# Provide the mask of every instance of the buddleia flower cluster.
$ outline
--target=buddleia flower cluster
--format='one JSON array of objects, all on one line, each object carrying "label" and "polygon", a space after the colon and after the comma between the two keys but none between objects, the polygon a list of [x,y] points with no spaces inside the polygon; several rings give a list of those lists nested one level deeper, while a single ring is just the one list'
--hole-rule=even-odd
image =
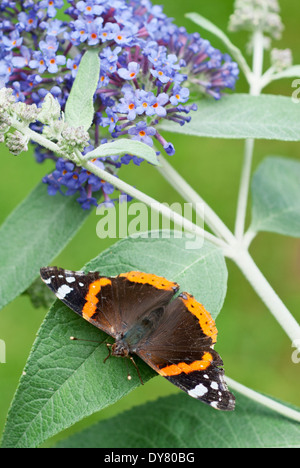
[{"label": "buddleia flower cluster", "polygon": [[280,15],[280,8],[278,0],[235,0],[235,10],[233,14],[230,18],[229,29],[232,31],[247,30],[251,32],[259,30],[266,35],[278,40],[280,39],[284,28]]},{"label": "buddleia flower cluster", "polygon": [[[82,57],[86,49],[96,49],[102,62],[97,90],[94,99],[95,112],[93,125],[90,130],[86,149],[91,150],[104,142],[114,140],[124,136],[141,141],[151,146],[157,144],[157,150],[173,155],[175,151],[173,144],[165,139],[158,129],[163,118],[181,125],[189,123],[196,108],[190,96],[202,94],[218,100],[227,89],[234,89],[238,74],[238,67],[227,54],[223,54],[198,34],[189,34],[184,28],[176,26],[171,19],[164,14],[162,7],[153,4],[148,0],[69,0],[67,10],[63,0],[19,1],[2,0],[0,6],[0,87],[12,88],[14,97],[21,102],[39,107],[45,96],[50,92],[58,101],[63,111]],[[97,204],[99,192],[107,201],[114,191],[113,187],[71,162],[59,157],[37,145],[34,153],[38,163],[50,158],[55,162],[55,170],[44,178],[50,195],[60,192],[65,195],[79,194],[78,200],[84,209]],[[113,173],[131,161],[139,166],[142,160],[131,154],[120,157],[99,158],[96,162],[102,168]],[[31,129],[42,133],[43,123],[31,123]],[[59,19],[63,12],[65,20]]]}]

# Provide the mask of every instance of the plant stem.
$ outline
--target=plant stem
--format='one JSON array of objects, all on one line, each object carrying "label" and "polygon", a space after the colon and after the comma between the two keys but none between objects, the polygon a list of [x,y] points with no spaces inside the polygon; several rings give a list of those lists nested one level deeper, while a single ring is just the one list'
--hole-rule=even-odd
[{"label": "plant stem", "polygon": [[232,259],[240,269],[249,282],[283,329],[290,338],[292,342],[297,343],[300,337],[300,327],[285,305],[273,289],[253,260],[249,253],[244,249],[239,250],[241,251],[235,253]]},{"label": "plant stem", "polygon": [[[245,146],[244,159],[240,185],[236,218],[235,229],[235,235],[238,241],[242,241],[244,235],[249,192],[252,165],[254,148],[254,139],[246,140]],[[250,78],[249,85],[250,83],[250,96],[258,96],[261,92],[261,79],[263,71],[264,45],[264,37],[261,31],[257,30],[253,36],[253,72]]]},{"label": "plant stem", "polygon": [[154,210],[165,216],[184,229],[209,241],[218,247],[227,250],[227,244],[223,241],[212,234],[208,233],[203,229],[185,218],[181,215],[175,212],[165,205],[152,198],[113,175],[103,170],[93,163],[86,160],[78,154],[77,155],[81,165],[101,179],[102,179],[110,183],[119,190],[140,201],[151,207]]},{"label": "plant stem", "polygon": [[167,161],[160,155],[159,159],[161,163],[161,167],[156,167],[161,174],[169,183],[184,199],[192,204],[196,212],[218,237],[222,238],[230,244],[230,245],[235,243],[235,237],[219,217],[205,201]]},{"label": "plant stem", "polygon": [[49,140],[42,135],[32,130],[27,126],[19,122],[15,121],[13,123],[13,127],[17,130],[21,132],[31,140],[46,148],[47,149],[56,153],[59,153],[59,149],[58,145]]},{"label": "plant stem", "polygon": [[282,415],[288,418],[297,422],[300,422],[300,412],[289,407],[259,393],[239,383],[228,377],[226,377],[226,380],[231,389],[235,390],[256,402],[261,404]]},{"label": "plant stem", "polygon": [[243,165],[240,185],[237,211],[235,227],[235,235],[238,240],[242,241],[244,235],[245,229],[246,218],[248,199],[250,185],[251,171],[253,158],[254,146],[254,139],[247,139],[245,143],[245,147]]}]

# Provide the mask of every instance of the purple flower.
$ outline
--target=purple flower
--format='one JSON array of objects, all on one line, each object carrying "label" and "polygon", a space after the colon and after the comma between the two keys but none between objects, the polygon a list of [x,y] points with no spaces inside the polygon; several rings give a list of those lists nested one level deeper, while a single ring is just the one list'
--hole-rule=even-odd
[{"label": "purple flower", "polygon": [[173,89],[173,95],[170,99],[170,103],[171,101],[172,105],[177,106],[180,102],[183,103],[187,102],[189,98],[190,94],[190,92],[188,88],[183,88],[177,85]]},{"label": "purple flower", "polygon": [[40,41],[39,46],[40,49],[44,54],[49,55],[47,54],[51,55],[57,51],[59,46],[59,44],[55,36],[49,36],[51,35],[47,36],[46,36],[45,40]]},{"label": "purple flower", "polygon": [[167,114],[166,108],[164,106],[169,102],[169,98],[168,94],[164,93],[161,93],[155,98],[151,104],[151,107],[153,111],[153,114],[155,114],[159,116],[160,117],[165,117]]},{"label": "purple flower", "polygon": [[103,42],[109,41],[114,39],[119,32],[120,34],[120,28],[118,24],[117,23],[113,23],[107,22],[104,27],[103,27],[100,35],[102,43]]},{"label": "purple flower", "polygon": [[103,19],[104,18],[98,17],[97,18],[89,23],[88,24],[88,45],[92,46],[96,45],[100,42]]},{"label": "purple flower", "polygon": [[33,10],[28,13],[23,12],[19,13],[18,17],[20,28],[27,30],[25,31],[30,31],[38,26],[38,19],[39,19],[36,13],[37,12]]},{"label": "purple flower", "polygon": [[65,5],[64,4],[63,0],[43,0],[38,3],[40,3],[39,7],[42,8],[47,8],[47,13],[49,17],[50,18],[51,18],[55,17],[56,13],[56,9],[59,9],[63,7]]},{"label": "purple flower", "polygon": [[150,71],[153,76],[158,79],[161,83],[165,84],[169,82],[172,78],[173,76],[172,72],[169,68],[165,67],[160,67],[156,69],[153,69]]},{"label": "purple flower", "polygon": [[76,4],[76,8],[82,13],[87,16],[94,15],[100,15],[103,13],[104,9],[105,8],[101,6],[94,3],[97,3],[93,0],[89,0],[85,1],[80,1]]},{"label": "purple flower", "polygon": [[148,127],[146,123],[147,122],[142,121],[137,123],[135,127],[130,128],[128,131],[129,134],[132,135],[134,140],[137,140],[147,144],[152,147],[153,145],[153,141],[151,137],[155,135],[157,130],[153,127]]},{"label": "purple flower", "polygon": [[19,31],[15,30],[8,35],[10,36],[4,36],[2,37],[2,41],[4,45],[7,50],[11,50],[17,47],[20,47],[23,41],[23,39],[24,38],[20,37]]},{"label": "purple flower", "polygon": [[38,51],[34,52],[33,53],[33,58],[29,63],[29,67],[33,69],[38,69],[38,73],[43,74],[44,72],[47,68],[45,60],[43,55],[42,52]]},{"label": "purple flower", "polygon": [[[40,107],[43,99],[49,92],[58,99],[63,112],[75,78],[82,56],[90,48],[98,48],[101,61],[101,68],[96,92],[94,98],[95,117],[89,132],[91,137],[90,146],[94,148],[105,141],[125,136],[133,138],[152,146],[154,139],[167,154],[172,155],[175,151],[173,144],[162,137],[157,129],[162,118],[181,125],[187,124],[191,119],[191,112],[196,110],[196,105],[191,102],[189,90],[191,85],[208,98],[220,99],[226,89],[233,89],[238,77],[238,67],[227,54],[223,54],[198,34],[190,34],[182,27],[177,27],[160,6],[152,5],[151,0],[49,0],[2,0],[0,4],[1,17],[0,24],[0,86],[9,86],[18,100],[29,104],[34,103]],[[54,154],[36,145],[36,159],[40,162],[51,158],[56,164],[55,170],[44,178],[50,194],[62,193],[63,195],[78,194],[78,201],[85,210],[95,206],[100,193],[106,204],[115,202],[111,197],[114,187],[74,164],[68,165]],[[143,160],[130,154],[122,157],[112,156],[95,160],[94,163],[113,174],[124,164],[132,162],[138,166]],[[41,133],[44,127],[38,122],[32,124],[32,129]],[[69,5],[62,20],[57,19],[56,15],[64,12],[65,2]]]},{"label": "purple flower", "polygon": [[132,80],[136,78],[140,70],[140,66],[138,63],[134,62],[130,62],[127,68],[122,68],[118,70],[118,72],[119,76],[125,80]]},{"label": "purple flower", "polygon": [[39,23],[41,28],[46,30],[48,36],[54,36],[56,37],[64,32],[66,28],[66,26],[64,26],[63,22],[57,19],[53,19],[55,20],[50,20],[52,21],[48,23],[47,21]]},{"label": "purple flower", "polygon": [[98,203],[96,198],[91,196],[88,196],[87,192],[84,190],[83,189],[81,195],[77,200],[77,202],[81,204],[82,209],[86,210],[90,210],[92,206],[98,206]]},{"label": "purple flower", "polygon": [[136,97],[135,93],[133,89],[130,85],[124,85],[122,89],[122,93],[124,94],[124,97],[120,99],[120,103],[116,107],[116,111],[119,113],[123,114],[127,114],[128,121],[132,121],[136,118],[137,112],[138,101]]},{"label": "purple flower", "polygon": [[31,55],[30,51],[26,46],[22,46],[21,45],[20,50],[21,55],[15,55],[12,59],[12,63],[15,68],[23,68],[29,65],[29,63]]},{"label": "purple flower", "polygon": [[114,113],[108,106],[107,110],[106,108],[107,118],[102,118],[102,123],[103,127],[109,126],[109,131],[111,134],[114,130],[118,121],[118,117],[116,113]]}]

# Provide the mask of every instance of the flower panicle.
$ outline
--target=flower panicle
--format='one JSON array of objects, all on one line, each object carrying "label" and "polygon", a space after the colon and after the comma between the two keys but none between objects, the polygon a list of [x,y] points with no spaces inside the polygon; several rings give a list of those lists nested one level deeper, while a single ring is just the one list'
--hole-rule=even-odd
[{"label": "flower panicle", "polygon": [[[101,69],[94,101],[95,113],[93,125],[89,132],[89,137],[81,135],[85,145],[96,148],[104,138],[111,140],[125,136],[153,146],[154,142],[169,155],[175,154],[174,145],[163,138],[159,131],[159,124],[164,119],[183,125],[188,124],[197,106],[189,101],[194,92],[220,99],[227,89],[234,89],[238,74],[238,67],[227,54],[223,54],[198,34],[189,34],[183,27],[177,27],[160,6],[152,5],[151,0],[69,0],[65,13],[71,19],[62,21],[57,18],[57,13],[64,8],[64,0],[18,1],[2,0],[0,7],[0,87],[5,86],[11,89],[16,101],[33,106],[30,114],[26,118],[33,129],[58,142],[64,156],[74,147],[83,149],[83,145],[76,142],[76,137],[69,129],[65,129],[61,115],[64,109],[82,57],[87,48],[98,49],[101,60]],[[94,192],[100,189],[106,201],[109,195],[100,183],[90,183],[90,178],[76,176],[81,170],[76,167],[71,190],[69,177],[58,175],[56,167],[55,174],[44,178],[52,195],[58,191],[69,194],[77,187],[80,202],[85,208],[94,204]],[[128,154],[126,158],[110,157],[98,161],[105,169],[116,172],[122,165],[131,161],[135,164],[140,164],[140,159]],[[37,145],[35,153],[38,162],[51,158],[57,163],[60,158]],[[48,106],[44,103],[38,119],[33,119],[34,109],[41,109],[44,97]],[[67,183],[67,191],[55,188],[58,180],[62,187]]]}]

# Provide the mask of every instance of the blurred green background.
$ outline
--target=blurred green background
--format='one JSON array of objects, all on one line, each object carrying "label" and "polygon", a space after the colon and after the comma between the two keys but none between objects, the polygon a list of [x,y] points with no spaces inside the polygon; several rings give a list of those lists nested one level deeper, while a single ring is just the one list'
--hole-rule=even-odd
[{"label": "blurred green background", "polygon": [[[292,364],[291,357],[293,349],[289,340],[261,301],[235,266],[228,260],[229,279],[228,292],[224,307],[217,320],[219,335],[217,349],[224,359],[227,374],[232,378],[254,389],[300,406],[300,365]],[[169,135],[169,139],[175,144],[176,155],[169,160],[173,165],[216,211],[231,229],[234,224],[244,142],[192,138]],[[17,299],[0,312],[0,338],[6,342],[6,364],[0,364],[0,434],[3,428],[7,412],[37,331],[47,310],[33,308],[28,298],[23,296]],[[253,257],[277,292],[296,317],[300,321],[300,240],[265,233],[258,236],[251,247]],[[52,167],[51,162],[41,165],[36,164],[30,153],[14,158],[1,144],[2,164],[0,190],[0,223],[12,211]],[[97,255],[115,241],[97,239],[96,226],[99,220],[94,210],[84,226],[64,251],[53,263],[71,269],[79,269],[89,260]],[[165,12],[176,20],[177,25],[185,25],[190,33],[199,29],[183,17],[186,12],[197,11],[225,30],[227,26],[229,16],[233,10],[233,0],[190,0],[182,1],[164,0]],[[179,200],[178,194],[170,188],[154,167],[144,164],[139,168],[131,165],[122,169],[121,177],[158,200],[172,203]],[[73,432],[95,420],[108,417],[134,405],[177,390],[164,379],[157,377],[144,386],[139,388],[115,405],[77,424],[66,433]],[[294,63],[300,63],[299,31],[300,9],[299,0],[281,0],[283,22],[287,25],[282,40],[274,42],[274,47],[293,49]],[[300,144],[293,143],[258,141],[255,147],[254,170],[266,155],[280,155],[300,160]],[[292,96],[291,80],[283,80],[269,86],[265,92]],[[244,50],[247,33],[229,34],[233,41]],[[248,92],[245,81],[242,77],[237,84],[237,92]],[[224,49],[221,43],[209,34],[201,32],[217,47]],[[158,5],[164,2],[155,1]]]}]

